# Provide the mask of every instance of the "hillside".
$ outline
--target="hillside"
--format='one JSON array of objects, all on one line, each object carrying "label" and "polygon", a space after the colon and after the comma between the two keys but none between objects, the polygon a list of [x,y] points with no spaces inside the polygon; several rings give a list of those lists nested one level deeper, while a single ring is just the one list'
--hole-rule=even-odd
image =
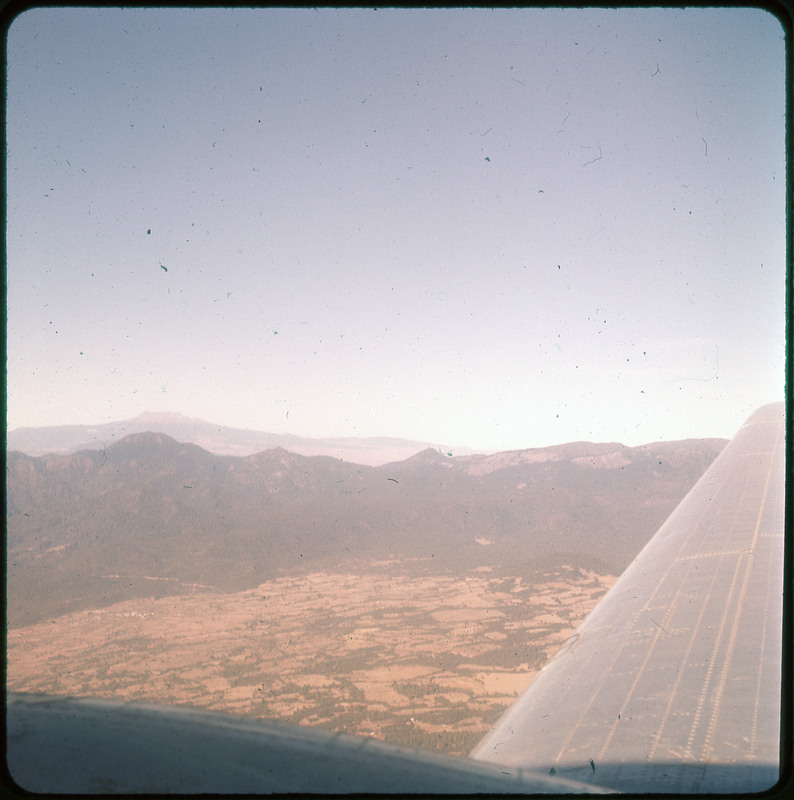
[{"label": "hillside", "polygon": [[161,596],[199,590],[241,591],[295,570],[335,567],[350,559],[416,558],[417,569],[448,573],[489,564],[527,571],[562,562],[612,575],[620,573],[691,487],[726,443],[721,440],[692,440],[630,448],[617,444],[574,443],[563,446],[488,455],[447,456],[429,448],[406,460],[374,467],[276,449],[245,457],[219,456],[159,433],[137,433],[101,450],[35,457],[13,452],[7,454],[8,612],[11,627],[137,597]]}]

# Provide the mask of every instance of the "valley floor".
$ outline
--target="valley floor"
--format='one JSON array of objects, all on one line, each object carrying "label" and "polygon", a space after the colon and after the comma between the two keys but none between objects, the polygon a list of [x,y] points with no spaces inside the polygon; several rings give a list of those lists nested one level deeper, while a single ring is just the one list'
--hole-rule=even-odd
[{"label": "valley floor", "polygon": [[186,705],[327,728],[465,756],[564,641],[616,579],[565,566],[521,578],[484,567],[457,577],[429,574],[409,563],[393,561],[350,565],[336,572],[316,572],[280,578],[236,594],[197,592],[186,595],[128,601],[100,609],[80,612],[8,632],[8,690]]}]

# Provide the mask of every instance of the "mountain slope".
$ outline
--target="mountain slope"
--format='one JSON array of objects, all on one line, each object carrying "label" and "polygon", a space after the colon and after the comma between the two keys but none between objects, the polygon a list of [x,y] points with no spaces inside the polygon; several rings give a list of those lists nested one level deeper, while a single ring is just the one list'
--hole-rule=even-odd
[{"label": "mountain slope", "polygon": [[15,452],[7,453],[8,608],[11,627],[82,608],[99,607],[125,598],[186,591],[196,584],[227,590],[248,589],[284,571],[338,565],[348,559],[418,558],[417,568],[453,571],[487,565],[508,566],[519,571],[563,562],[614,574],[621,572],[724,446],[723,440],[697,440],[631,448],[620,445],[583,443],[485,456],[449,457],[429,448],[406,460],[375,467],[351,464],[324,456],[306,457],[278,448],[242,458],[214,455],[193,444],[180,443],[160,433],[133,434],[102,450],[34,457]]}]

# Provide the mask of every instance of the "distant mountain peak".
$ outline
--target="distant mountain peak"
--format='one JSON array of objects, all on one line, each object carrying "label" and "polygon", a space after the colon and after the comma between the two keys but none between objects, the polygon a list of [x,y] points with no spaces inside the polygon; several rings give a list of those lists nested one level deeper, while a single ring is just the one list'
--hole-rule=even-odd
[{"label": "distant mountain peak", "polygon": [[188,417],[180,412],[154,412],[146,410],[132,419],[144,423],[162,424],[169,423],[194,423],[202,421]]}]

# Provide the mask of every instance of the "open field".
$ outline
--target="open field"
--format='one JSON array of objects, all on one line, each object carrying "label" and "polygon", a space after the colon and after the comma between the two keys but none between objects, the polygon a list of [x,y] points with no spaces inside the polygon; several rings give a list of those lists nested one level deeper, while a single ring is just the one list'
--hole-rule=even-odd
[{"label": "open field", "polygon": [[407,561],[351,564],[349,571],[304,573],[269,581],[252,590],[231,594],[200,592],[186,595],[126,601],[101,609],[76,612],[49,622],[8,630],[8,690],[103,697],[192,706],[324,727],[457,754],[466,754],[571,633],[615,579],[565,566],[524,577],[496,573],[492,568],[480,568],[456,577],[428,574]]}]

